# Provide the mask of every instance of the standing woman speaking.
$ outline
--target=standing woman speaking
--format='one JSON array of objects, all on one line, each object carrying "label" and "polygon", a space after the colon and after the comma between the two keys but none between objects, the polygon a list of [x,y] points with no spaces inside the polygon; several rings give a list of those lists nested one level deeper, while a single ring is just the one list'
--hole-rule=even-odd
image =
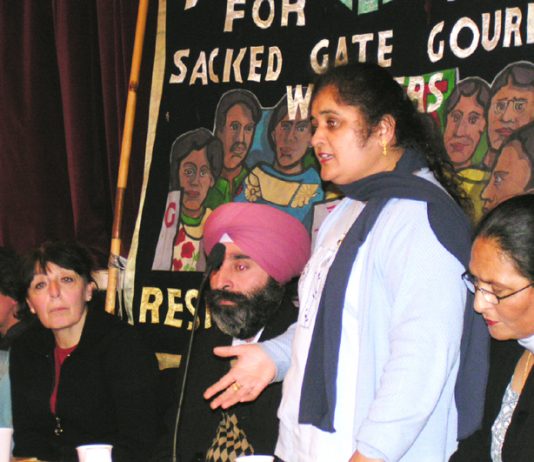
[{"label": "standing woman speaking", "polygon": [[[468,294],[461,278],[469,258],[470,236],[469,222],[461,208],[462,199],[440,138],[429,118],[418,113],[400,86],[383,67],[369,63],[356,63],[329,70],[317,80],[311,102],[312,144],[321,167],[321,179],[334,183],[346,196],[320,227],[313,254],[299,281],[300,318],[286,335],[254,348],[226,348],[216,351],[222,355],[239,357],[235,367],[206,393],[207,397],[227,387],[211,406],[226,405],[254,398],[267,382],[285,377],[282,402],[279,409],[280,429],[275,455],[285,462],[338,461],[445,462],[456,447],[456,440],[474,431],[482,417],[480,391],[474,384],[484,383],[486,336],[482,322],[478,326],[471,310],[465,310]],[[455,396],[455,383],[460,368],[461,372]],[[481,376],[474,380],[462,371]],[[462,325],[465,330],[461,354]],[[262,365],[256,368],[247,367],[252,363]]]}]

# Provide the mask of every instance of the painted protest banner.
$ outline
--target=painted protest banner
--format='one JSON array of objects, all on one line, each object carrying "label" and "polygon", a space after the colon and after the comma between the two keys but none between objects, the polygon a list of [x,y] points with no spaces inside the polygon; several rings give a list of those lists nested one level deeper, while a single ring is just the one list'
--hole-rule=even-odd
[{"label": "painted protest banner", "polygon": [[[158,36],[154,72],[144,191],[134,243],[129,256],[129,319],[148,335],[156,351],[171,364],[182,351],[191,322],[196,292],[205,260],[201,243],[203,223],[216,206],[233,199],[268,203],[295,215],[314,233],[319,216],[324,216],[337,193],[319,180],[318,166],[310,149],[311,130],[308,118],[312,79],[331,65],[368,59],[388,68],[422,111],[429,113],[441,127],[447,151],[474,202],[476,217],[511,195],[531,190],[534,156],[534,66],[531,61],[534,39],[534,2],[505,0],[499,2],[427,0],[364,0],[160,0]],[[209,329],[212,320],[204,312],[198,326]]]}]

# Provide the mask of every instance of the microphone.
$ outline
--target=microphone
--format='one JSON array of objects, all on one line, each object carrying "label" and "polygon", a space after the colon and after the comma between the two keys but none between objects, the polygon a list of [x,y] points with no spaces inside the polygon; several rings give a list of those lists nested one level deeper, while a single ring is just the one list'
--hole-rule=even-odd
[{"label": "microphone", "polygon": [[[206,269],[203,275],[201,283],[199,287],[199,295],[197,299],[197,304],[201,297],[200,296],[209,277],[214,270],[218,270],[222,264],[224,260],[226,248],[225,245],[219,242],[220,243],[215,244],[207,258]],[[197,312],[195,309],[195,316]]]},{"label": "microphone", "polygon": [[187,381],[189,365],[197,320],[201,298],[202,298],[205,286],[212,272],[220,268],[224,260],[226,248],[221,242],[215,244],[207,258],[206,267],[198,291],[198,295],[195,304],[191,331],[189,339],[188,346],[185,358],[184,369],[178,403],[177,413],[175,421],[173,443],[172,462],[177,462],[176,455],[179,424],[180,422],[182,405]]}]

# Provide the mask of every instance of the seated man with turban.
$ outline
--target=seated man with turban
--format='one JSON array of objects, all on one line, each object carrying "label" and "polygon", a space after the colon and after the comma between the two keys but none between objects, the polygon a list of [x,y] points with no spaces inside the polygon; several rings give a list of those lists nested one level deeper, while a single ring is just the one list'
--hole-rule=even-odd
[{"label": "seated man with turban", "polygon": [[[281,396],[281,383],[272,383],[255,402],[237,405],[227,410],[211,410],[208,402],[202,396],[203,391],[230,369],[230,360],[216,357],[212,351],[215,346],[240,344],[267,340],[284,332],[297,318],[297,311],[288,292],[288,282],[299,276],[310,255],[310,239],[307,231],[300,221],[286,213],[267,205],[232,202],[217,207],[204,224],[204,247],[208,255],[217,242],[225,245],[225,255],[221,266],[212,272],[209,279],[210,288],[206,293],[206,304],[210,311],[213,324],[210,329],[198,331],[195,336],[177,441],[177,459],[183,462],[202,461],[234,461],[237,456],[255,454],[273,454],[278,432],[277,410]],[[166,456],[159,453],[155,460],[170,460],[172,437],[166,439]]]}]

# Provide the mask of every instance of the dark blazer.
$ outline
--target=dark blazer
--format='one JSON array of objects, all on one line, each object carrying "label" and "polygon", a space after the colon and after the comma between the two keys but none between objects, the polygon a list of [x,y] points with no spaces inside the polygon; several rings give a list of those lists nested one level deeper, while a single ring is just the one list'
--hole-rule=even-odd
[{"label": "dark blazer", "polygon": [[[451,458],[450,462],[491,462],[490,452],[491,444],[491,428],[500,410],[505,390],[511,380],[516,364],[524,350],[515,340],[509,341],[501,341],[491,340],[490,372],[486,394],[485,409],[482,429],[478,431],[468,438],[460,442],[458,450]],[[502,451],[502,462],[534,462],[534,369],[532,369],[528,377],[521,394],[507,431]]]},{"label": "dark blazer", "polygon": [[75,447],[82,444],[99,443],[113,444],[113,461],[145,462],[154,444],[157,432],[156,392],[157,380],[157,362],[155,356],[144,348],[135,330],[115,317],[89,307],[81,338],[77,348],[63,363],[56,405],[56,415],[51,414],[50,397],[54,383],[54,354],[55,342],[52,332],[39,324],[30,329],[15,341],[11,349],[10,370],[12,388],[15,456],[30,456],[49,461],[78,461]]},{"label": "dark blazer", "polygon": [[[207,401],[202,396],[205,389],[214,383],[230,370],[229,359],[216,357],[213,353],[214,346],[232,345],[232,337],[223,333],[213,324],[210,329],[196,332],[194,346],[189,366],[189,374],[182,408],[177,455],[180,462],[202,461],[215,436],[221,417],[221,409],[212,411]],[[267,387],[254,402],[238,404],[229,410],[236,414],[240,426],[245,432],[249,441],[257,454],[273,454],[278,434],[278,419],[276,415],[281,397],[281,383],[273,383]],[[286,298],[280,308],[264,328],[260,341],[267,340],[283,333],[296,320],[298,313],[297,308]],[[167,417],[168,434],[161,440],[153,461],[170,461],[172,452],[172,437],[176,412],[176,403]],[[181,383],[180,375],[177,384]]]}]

